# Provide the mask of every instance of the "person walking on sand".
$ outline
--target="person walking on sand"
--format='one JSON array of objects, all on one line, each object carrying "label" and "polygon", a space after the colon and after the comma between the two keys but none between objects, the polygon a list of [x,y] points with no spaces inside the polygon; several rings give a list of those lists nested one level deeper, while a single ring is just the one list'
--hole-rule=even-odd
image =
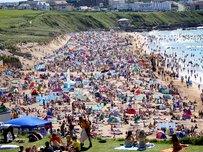
[{"label": "person walking on sand", "polygon": [[82,129],[81,133],[81,137],[80,141],[81,143],[81,147],[83,147],[84,143],[84,142],[87,138],[89,141],[89,147],[92,147],[91,137],[90,132],[90,125],[91,125],[90,121],[82,117],[79,117],[79,124]]}]

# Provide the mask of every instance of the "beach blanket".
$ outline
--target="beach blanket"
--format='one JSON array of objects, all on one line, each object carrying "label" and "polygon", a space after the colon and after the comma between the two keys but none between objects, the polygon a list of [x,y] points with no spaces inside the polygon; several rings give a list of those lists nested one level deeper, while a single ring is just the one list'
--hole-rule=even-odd
[{"label": "beach blanket", "polygon": [[[138,149],[138,147],[136,147],[126,148],[125,146],[122,146],[114,148],[116,150],[124,150],[137,151]],[[147,148],[151,149],[152,148],[156,146],[152,143],[146,143]]]},{"label": "beach blanket", "polygon": [[138,147],[136,147],[126,148],[125,146],[122,146],[114,148],[116,150],[126,150],[137,151],[138,149]]},{"label": "beach blanket", "polygon": [[15,149],[19,147],[20,146],[14,145],[0,145],[0,150],[5,149]]}]

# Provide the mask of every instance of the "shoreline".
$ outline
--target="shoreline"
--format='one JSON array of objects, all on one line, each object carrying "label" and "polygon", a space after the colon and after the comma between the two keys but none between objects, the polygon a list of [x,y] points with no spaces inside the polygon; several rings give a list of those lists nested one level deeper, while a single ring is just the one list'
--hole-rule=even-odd
[{"label": "shoreline", "polygon": [[[176,88],[180,89],[180,90],[184,95],[186,97],[190,100],[194,102],[195,101],[197,102],[196,106],[198,110],[195,112],[197,113],[197,111],[201,110],[203,110],[203,103],[201,103],[200,95],[201,93],[201,89],[198,89],[198,84],[194,83],[193,84],[193,85],[188,88],[187,87],[185,82],[181,83],[181,82],[180,78],[176,78],[174,81],[174,79],[172,80],[166,81],[168,80],[163,80],[158,74],[158,72],[156,72],[156,76],[157,76],[159,81],[163,82],[163,83],[168,85],[171,82],[169,81],[173,81],[175,85]],[[125,32],[124,35],[126,34],[129,35],[136,35],[136,37],[140,37],[141,43],[144,43],[145,47],[142,45],[137,47],[140,47],[147,48],[148,43],[147,45],[144,41],[141,41],[146,38],[146,35],[144,35],[138,32],[132,32],[134,33],[130,32],[131,33]],[[142,55],[146,53],[148,55],[150,55],[151,52],[149,50],[145,50],[145,52],[142,52]],[[139,44],[135,41],[131,42],[135,44],[132,45],[135,45]],[[203,129],[203,125],[202,123],[202,127]],[[135,47],[134,49],[136,49]]]}]

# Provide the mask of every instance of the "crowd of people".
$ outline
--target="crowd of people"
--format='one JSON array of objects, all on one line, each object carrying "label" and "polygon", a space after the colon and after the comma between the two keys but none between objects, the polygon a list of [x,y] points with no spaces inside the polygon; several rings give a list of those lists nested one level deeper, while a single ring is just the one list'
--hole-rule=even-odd
[{"label": "crowd of people", "polygon": [[[174,133],[181,132],[186,136],[198,136],[202,135],[201,124],[196,122],[203,117],[197,111],[196,102],[190,100],[181,94],[179,89],[174,85],[173,80],[178,77],[178,72],[173,70],[175,66],[165,65],[166,58],[158,54],[148,54],[142,53],[146,44],[140,40],[140,34],[121,34],[114,31],[102,31],[98,32],[92,31],[87,32],[71,33],[71,37],[65,46],[56,51],[52,54],[46,56],[39,61],[31,71],[21,71],[17,69],[9,69],[4,75],[10,79],[4,82],[1,87],[8,89],[7,93],[3,94],[0,98],[1,102],[9,105],[12,109],[12,117],[15,118],[30,115],[34,115],[47,120],[52,121],[53,128],[53,132],[43,151],[50,152],[54,150],[80,151],[84,144],[84,140],[89,140],[89,148],[93,147],[91,138],[98,136],[113,137],[123,137],[127,130],[126,146],[136,145],[136,141],[132,135],[132,131],[136,132],[138,128],[144,131],[147,137],[156,138],[156,132],[162,130],[166,136],[170,135],[162,128],[158,128],[158,124],[173,122],[176,127],[174,128],[167,127]],[[170,80],[169,84],[163,84],[159,77]],[[36,147],[32,147],[28,152],[35,152]],[[169,71],[163,70],[167,67],[173,69]],[[187,121],[192,123],[187,125]],[[62,138],[66,140],[66,144]]]},{"label": "crowd of people", "polygon": [[202,67],[203,62],[202,47],[203,37],[202,30],[190,30],[186,31],[182,30],[176,30],[174,31],[159,31],[149,32],[151,33],[145,41],[149,43],[148,48],[149,49],[155,52],[159,52],[164,58],[164,63],[166,68],[175,73],[176,73],[181,80],[187,82],[185,83],[189,86],[195,83],[198,87],[199,89],[203,88],[202,78],[203,66]]}]

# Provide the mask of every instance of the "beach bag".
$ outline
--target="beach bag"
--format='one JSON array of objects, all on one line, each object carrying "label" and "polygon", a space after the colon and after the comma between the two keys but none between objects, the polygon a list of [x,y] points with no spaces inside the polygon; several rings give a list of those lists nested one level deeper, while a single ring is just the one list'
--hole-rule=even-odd
[{"label": "beach bag", "polygon": [[39,140],[37,136],[33,134],[31,134],[28,136],[29,142],[35,142]]}]

